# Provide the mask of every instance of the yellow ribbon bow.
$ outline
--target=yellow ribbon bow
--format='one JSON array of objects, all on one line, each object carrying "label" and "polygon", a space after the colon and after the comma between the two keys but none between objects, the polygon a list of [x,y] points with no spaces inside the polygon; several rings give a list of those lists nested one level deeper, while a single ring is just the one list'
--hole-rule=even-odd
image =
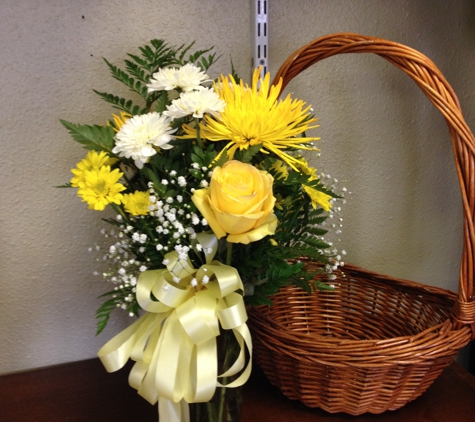
[{"label": "yellow ribbon bow", "polygon": [[[236,269],[212,260],[217,250],[215,235],[200,234],[199,241],[205,248],[206,264],[195,270],[189,260],[180,260],[176,251],[166,254],[166,269],[144,271],[138,279],[136,294],[138,303],[147,312],[133,324],[113,338],[99,350],[98,355],[108,372],[113,372],[122,368],[129,358],[136,361],[129,375],[129,383],[143,397],[152,404],[158,403],[160,417],[169,422],[189,422],[188,403],[205,402],[211,400],[217,386],[230,388],[242,386],[249,377],[251,371],[252,351],[251,335],[246,324],[247,316],[242,296],[238,291],[243,291],[243,284]],[[217,352],[216,339],[220,333],[220,327],[225,330],[232,330],[240,349],[239,355],[233,365],[223,374],[217,374]],[[232,382],[223,386],[217,379],[235,375],[240,372],[240,376]],[[195,289],[190,283],[194,278],[198,283]],[[247,365],[245,347],[249,350],[249,359]],[[181,281],[175,282],[177,276]]]}]

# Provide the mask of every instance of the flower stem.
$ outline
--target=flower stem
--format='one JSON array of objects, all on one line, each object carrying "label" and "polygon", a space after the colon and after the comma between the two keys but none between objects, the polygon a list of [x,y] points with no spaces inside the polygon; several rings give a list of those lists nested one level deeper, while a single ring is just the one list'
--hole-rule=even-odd
[{"label": "flower stem", "polygon": [[127,213],[122,212],[121,208],[116,205],[117,204],[111,203],[110,204],[110,205],[115,212],[116,214],[121,216],[127,221],[129,220],[127,215],[125,214]]},{"label": "flower stem", "polygon": [[[221,386],[220,397],[219,407],[218,416],[218,421],[221,422],[223,419],[224,405],[226,392],[226,388],[223,386],[222,388]],[[226,378],[223,378],[223,385],[225,385],[224,383],[226,382]]]},{"label": "flower stem", "polygon": [[200,132],[200,126],[199,119],[197,118],[195,118],[196,128],[196,135],[197,143],[200,148],[202,148],[202,144]]},{"label": "flower stem", "polygon": [[[232,351],[231,346],[229,340],[230,332],[220,334],[224,336],[223,342],[224,344],[223,350],[224,352],[224,356],[223,371],[227,371],[230,366],[230,359],[232,356]],[[222,383],[223,387],[221,387],[219,403],[218,418],[219,422],[223,421],[223,415],[226,398],[227,388],[225,387],[228,382],[227,377],[222,377]],[[230,255],[229,251],[232,250],[232,243],[228,243],[228,254]]]},{"label": "flower stem", "polygon": [[233,244],[228,242],[227,243],[227,251],[226,260],[225,264],[229,266],[231,266],[232,254],[232,248]]}]

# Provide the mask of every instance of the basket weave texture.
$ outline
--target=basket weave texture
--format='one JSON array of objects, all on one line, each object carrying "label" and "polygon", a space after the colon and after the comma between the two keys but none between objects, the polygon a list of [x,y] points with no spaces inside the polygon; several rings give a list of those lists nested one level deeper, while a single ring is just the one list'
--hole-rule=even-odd
[{"label": "basket weave texture", "polygon": [[[309,407],[319,407],[329,412],[343,412],[355,415],[395,410],[421,395],[452,361],[459,349],[475,337],[475,310],[474,275],[475,240],[474,222],[475,208],[475,139],[463,118],[456,95],[434,63],[422,54],[406,46],[378,38],[348,33],[340,33],[320,38],[300,48],[285,61],[274,78],[274,84],[282,77],[284,87],[293,78],[318,61],[338,54],[353,53],[374,53],[385,59],[409,75],[445,118],[449,129],[462,196],[464,216],[464,244],[460,270],[458,294],[442,289],[378,274],[347,264],[344,268],[344,275],[335,280],[335,290],[308,294],[296,287],[286,287],[272,298],[274,305],[251,308],[249,312],[256,358],[271,383],[281,389],[289,398],[299,400]],[[315,270],[318,264],[307,260],[308,270]]]}]

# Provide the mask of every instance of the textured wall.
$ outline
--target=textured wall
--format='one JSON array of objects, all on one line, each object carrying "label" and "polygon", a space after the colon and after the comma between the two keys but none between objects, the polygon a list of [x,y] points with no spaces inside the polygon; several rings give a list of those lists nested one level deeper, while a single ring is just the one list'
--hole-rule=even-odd
[{"label": "textured wall", "polygon": [[[250,62],[250,9],[248,0],[103,1],[3,0],[0,5],[0,64],[2,79],[0,86],[0,336],[0,373],[89,358],[113,334],[130,322],[128,317],[118,318],[99,338],[94,337],[95,327],[94,312],[100,302],[95,298],[105,290],[100,279],[91,273],[102,268],[86,250],[100,240],[101,215],[87,210],[72,191],[52,188],[69,180],[69,171],[85,152],[70,139],[58,119],[81,123],[103,123],[112,110],[92,92],[92,88],[117,93],[123,88],[109,76],[101,56],[120,66],[125,54],[154,38],[165,38],[173,46],[197,40],[197,48],[213,45],[222,56],[213,71],[228,72],[230,57],[241,76],[248,77]],[[353,194],[348,198],[342,248],[347,249],[349,261],[386,273],[456,289],[461,242],[461,210],[451,150],[443,120],[407,77],[377,57],[359,55],[329,59],[307,71],[289,86],[290,90],[313,105],[322,126],[317,131],[323,156],[314,162],[319,169],[341,179]],[[270,0],[270,68],[272,72],[295,49],[319,36],[337,31],[349,31],[391,39],[414,47],[433,59],[457,91],[470,126],[474,126],[475,15],[472,0],[435,1],[429,0],[369,0],[297,1]]]}]

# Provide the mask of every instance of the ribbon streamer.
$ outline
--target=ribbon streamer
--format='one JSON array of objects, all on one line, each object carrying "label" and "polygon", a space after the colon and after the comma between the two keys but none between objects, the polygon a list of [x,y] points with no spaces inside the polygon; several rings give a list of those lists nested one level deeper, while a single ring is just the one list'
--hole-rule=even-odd
[{"label": "ribbon streamer", "polygon": [[[152,404],[158,403],[160,417],[169,422],[189,422],[188,403],[207,402],[212,398],[217,387],[235,388],[243,385],[249,377],[251,371],[252,351],[251,335],[246,324],[247,316],[242,296],[243,284],[236,269],[212,260],[217,250],[217,243],[213,235],[200,234],[200,244],[205,244],[206,264],[195,270],[189,260],[180,260],[176,252],[170,252],[165,257],[168,261],[166,269],[144,271],[138,279],[136,294],[138,303],[146,312],[136,322],[113,338],[99,350],[98,355],[108,372],[113,372],[122,368],[130,358],[136,362],[129,375],[129,384],[143,397]],[[232,330],[240,349],[238,358],[224,374],[218,374],[216,338],[220,335],[220,329]],[[224,385],[217,380],[241,373],[232,383]],[[201,280],[206,276],[207,284],[199,283],[195,289],[190,283],[192,279]],[[246,347],[249,353],[249,359],[246,366]],[[178,283],[174,281],[174,276],[182,280]]]}]

